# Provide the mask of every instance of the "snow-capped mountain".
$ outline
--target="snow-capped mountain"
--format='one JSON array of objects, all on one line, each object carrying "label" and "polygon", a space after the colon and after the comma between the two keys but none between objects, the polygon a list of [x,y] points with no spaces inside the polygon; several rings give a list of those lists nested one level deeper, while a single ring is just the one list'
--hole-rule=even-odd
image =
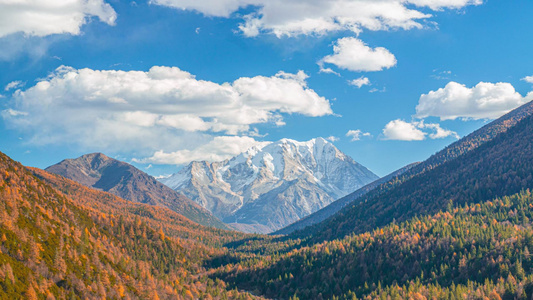
[{"label": "snow-capped mountain", "polygon": [[162,183],[184,194],[209,210],[225,222],[243,231],[267,233],[284,227],[316,211],[338,199],[377,179],[376,175],[337,149],[334,145],[322,138],[318,138],[305,142],[284,139],[259,147],[253,147],[241,154],[225,161],[212,163],[204,161],[191,163],[169,178],[160,179]]}]

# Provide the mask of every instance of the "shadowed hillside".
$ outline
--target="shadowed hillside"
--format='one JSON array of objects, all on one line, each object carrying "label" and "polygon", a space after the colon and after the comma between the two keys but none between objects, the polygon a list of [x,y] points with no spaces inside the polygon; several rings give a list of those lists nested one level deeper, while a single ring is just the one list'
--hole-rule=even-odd
[{"label": "shadowed hillside", "polygon": [[[323,221],[337,212],[351,202],[355,204],[368,198],[373,197],[394,188],[410,178],[416,176],[432,169],[446,162],[454,159],[479,147],[515,125],[523,119],[533,114],[533,102],[529,102],[481,128],[456,142],[453,143],[421,163],[409,165],[383,178],[379,179],[352,193],[334,202],[328,206],[307,217],[276,232],[276,234],[288,234]],[[318,230],[319,226],[306,228],[305,233],[296,235],[302,237],[303,235],[312,233]]]},{"label": "shadowed hillside", "polygon": [[469,203],[515,193],[521,189],[531,187],[531,182],[533,152],[531,152],[533,134],[531,130],[533,102],[530,102],[453,144],[399,176],[363,195],[335,215],[324,221],[294,234],[295,237],[311,237],[316,242],[343,237],[354,232],[359,233],[386,225],[394,220],[405,220],[414,216],[434,213],[445,207],[449,200],[459,203]]},{"label": "shadowed hillside", "polygon": [[67,159],[55,165],[46,168],[46,171],[57,174],[80,183],[86,186],[109,192],[127,200],[159,206],[166,207],[179,213],[197,223],[208,226],[213,226],[218,228],[229,229],[222,222],[217,219],[208,211],[181,194],[160,183],[154,178],[129,164],[108,157],[100,153],[95,153],[82,156],[76,159]]}]

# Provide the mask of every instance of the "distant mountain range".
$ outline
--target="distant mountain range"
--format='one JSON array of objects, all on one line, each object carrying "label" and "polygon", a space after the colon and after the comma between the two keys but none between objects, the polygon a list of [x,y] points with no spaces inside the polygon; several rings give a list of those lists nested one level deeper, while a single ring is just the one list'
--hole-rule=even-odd
[{"label": "distant mountain range", "polygon": [[91,153],[75,159],[68,159],[64,160],[59,163],[46,168],[46,171],[60,175],[89,187],[108,192],[130,201],[149,204],[168,208],[183,215],[193,221],[206,226],[211,226],[224,229],[228,229],[226,225],[216,218],[208,211],[186,197],[162,184],[153,177],[143,172],[131,165],[106,156],[100,153]]},{"label": "distant mountain range", "polygon": [[317,138],[306,142],[301,142],[285,139],[260,147],[254,147],[239,155],[223,162],[193,162],[169,178],[160,179],[161,182],[192,199],[235,228],[243,231],[268,233],[290,224],[326,206],[336,200],[377,179],[376,175],[340,151],[331,143],[322,138]]}]

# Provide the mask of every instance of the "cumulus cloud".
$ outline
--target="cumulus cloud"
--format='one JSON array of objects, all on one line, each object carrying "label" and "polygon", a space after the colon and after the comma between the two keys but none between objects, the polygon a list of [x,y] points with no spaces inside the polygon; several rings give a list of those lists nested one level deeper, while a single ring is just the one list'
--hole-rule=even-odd
[{"label": "cumulus cloud", "polygon": [[188,163],[192,161],[223,161],[239,154],[254,146],[264,146],[272,142],[260,142],[250,137],[230,136],[217,136],[207,143],[193,150],[183,150],[167,153],[162,150],[158,151],[151,157],[134,161],[142,163],[169,164],[174,164],[178,165]]},{"label": "cumulus cloud", "polygon": [[[456,132],[441,128],[439,124],[430,123],[426,125],[423,121],[417,122],[407,122],[399,119],[388,122],[383,130],[383,134],[386,140],[416,141],[425,140],[428,136],[432,139],[439,139],[451,136],[458,139],[459,137]],[[428,129],[431,132],[427,132]]]},{"label": "cumulus cloud", "polygon": [[533,94],[529,93],[525,98],[517,92],[511,84],[502,82],[498,83],[492,83],[480,82],[476,86],[469,88],[462,84],[455,82],[450,82],[443,88],[421,95],[419,102],[416,108],[416,116],[419,118],[425,118],[431,116],[438,117],[442,120],[453,120],[459,118],[486,119],[495,119],[517,107],[533,99]]},{"label": "cumulus cloud", "polygon": [[196,11],[208,16],[229,17],[240,9],[253,6],[253,12],[243,17],[243,22],[239,27],[245,36],[256,36],[263,32],[272,33],[279,37],[286,36],[317,34],[323,34],[334,31],[348,30],[358,33],[364,29],[373,30],[406,29],[419,28],[423,27],[422,20],[430,18],[432,16],[421,11],[416,7],[427,7],[433,10],[440,10],[444,8],[458,9],[470,5],[481,4],[481,0],[356,0],[349,1],[341,0],[322,1],[280,0],[206,0],[202,1],[190,0],[151,0],[151,3],[186,10]]},{"label": "cumulus cloud", "polygon": [[340,68],[358,72],[379,71],[390,68],[396,65],[397,62],[395,56],[386,49],[381,47],[373,48],[369,47],[362,41],[353,37],[346,37],[338,40],[334,46],[334,54],[326,56],[319,61],[319,65],[323,65],[325,63],[333,64]]},{"label": "cumulus cloud", "polygon": [[417,128],[416,124],[406,122],[399,119],[391,121],[387,124],[383,130],[383,133],[386,139],[390,140],[417,141],[424,140],[426,135],[427,134]]},{"label": "cumulus cloud", "polygon": [[250,5],[252,1],[232,0],[209,0],[205,1],[189,0],[150,0],[149,3],[159,5],[171,7],[183,10],[191,10],[203,13],[203,14],[208,16],[225,17],[229,17],[232,13],[236,11],[240,8]]},{"label": "cumulus cloud", "polygon": [[358,88],[361,88],[362,86],[369,85],[371,84],[369,79],[366,77],[362,76],[362,77],[352,80],[348,81],[349,84],[354,86]]},{"label": "cumulus cloud", "polygon": [[529,83],[533,83],[533,76],[527,76],[523,78],[522,79],[522,80],[527,82]]},{"label": "cumulus cloud", "polygon": [[110,25],[115,25],[116,13],[110,5],[101,0],[50,0],[46,1],[32,0],[24,1],[0,1],[0,38],[14,33],[21,32],[27,35],[38,36],[45,36],[53,34],[68,34],[79,35],[81,26],[88,22],[91,17],[96,17],[100,20]]},{"label": "cumulus cloud", "polygon": [[[15,91],[12,96],[11,110],[1,113],[7,125],[31,135],[33,143],[40,144],[60,143],[77,145],[85,149],[99,149],[103,151],[150,151],[163,150],[168,153],[185,149],[192,150],[210,141],[213,135],[225,134],[259,136],[258,131],[250,127],[255,124],[268,123],[283,126],[283,114],[298,114],[314,117],[332,114],[329,101],[308,87],[306,83],[307,76],[303,71],[293,74],[282,72],[270,77],[260,76],[249,78],[240,78],[231,83],[222,84],[196,79],[194,75],[174,67],[152,67],[148,72],[130,71],[79,69],[62,66],[46,78],[30,88]],[[16,115],[12,111],[21,112]]]},{"label": "cumulus cloud", "polygon": [[347,137],[351,137],[351,141],[357,141],[361,140],[362,137],[370,137],[371,135],[370,133],[361,131],[362,130],[356,129],[358,130],[349,130],[346,134]]}]

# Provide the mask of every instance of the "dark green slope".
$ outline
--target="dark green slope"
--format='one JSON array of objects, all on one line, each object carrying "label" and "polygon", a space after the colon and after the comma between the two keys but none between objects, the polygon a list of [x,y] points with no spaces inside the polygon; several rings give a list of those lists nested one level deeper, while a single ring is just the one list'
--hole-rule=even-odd
[{"label": "dark green slope", "polygon": [[[345,206],[352,202],[357,203],[370,197],[374,197],[392,189],[413,177],[421,174],[473,150],[496,137],[497,135],[506,131],[523,119],[533,114],[533,102],[529,102],[481,128],[438,152],[425,161],[413,166],[407,166],[408,169],[401,169],[358,190],[351,194],[344,197],[304,219],[278,231],[276,234],[288,234],[323,221],[332,216]],[[320,227],[315,226],[306,228],[304,233],[298,232],[292,236],[304,237],[318,231]]]},{"label": "dark green slope", "polygon": [[[481,129],[407,172],[393,183],[388,186],[381,186],[357,200],[360,201],[346,207],[337,214],[323,222],[298,233],[298,236],[311,236],[312,242],[340,238],[352,233],[359,233],[384,226],[394,221],[403,221],[417,215],[431,214],[445,207],[451,200],[455,203],[464,204],[516,193],[525,188],[533,188],[533,119],[530,114],[533,105],[530,103],[509,114],[510,118],[502,118]],[[487,140],[496,134],[494,138]]]},{"label": "dark green slope", "polygon": [[221,270],[218,275],[234,286],[276,299],[331,299],[521,299],[530,299],[533,295],[533,257],[529,249],[533,249],[533,196],[529,190],[514,195],[480,203],[453,207],[435,214],[394,224],[369,232],[315,245],[284,253],[243,260],[229,271]]}]

